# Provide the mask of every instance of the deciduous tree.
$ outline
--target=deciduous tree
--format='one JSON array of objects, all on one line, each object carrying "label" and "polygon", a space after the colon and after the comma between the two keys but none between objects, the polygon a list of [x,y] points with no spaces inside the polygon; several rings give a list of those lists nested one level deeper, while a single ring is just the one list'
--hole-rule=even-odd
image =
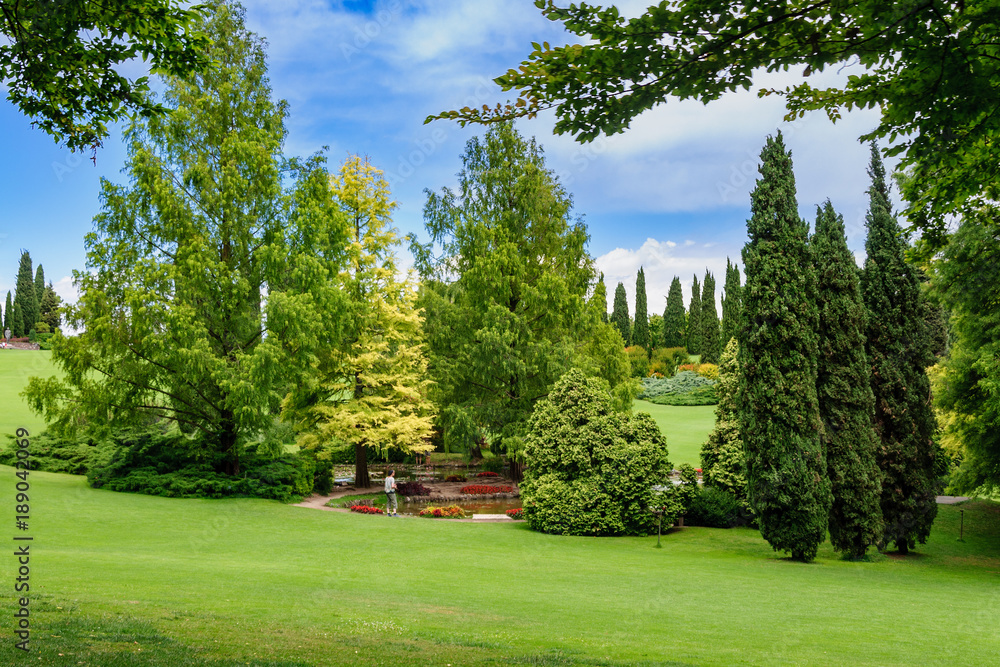
[{"label": "deciduous tree", "polygon": [[199,18],[222,5],[221,0],[196,6],[174,0],[118,0],[111,4],[92,0],[40,2],[32,0],[0,0],[0,32],[5,38],[0,46],[0,78],[8,89],[8,99],[44,131],[72,149],[96,149],[108,134],[107,123],[124,120],[133,112],[145,117],[164,113],[168,108],[157,103],[150,94],[148,77],[129,78],[119,70],[122,64],[145,60],[153,71],[181,77],[209,67],[208,39],[199,28]]},{"label": "deciduous tree", "polygon": [[198,79],[167,78],[164,100],[173,113],[135,121],[126,132],[128,186],[102,182],[102,209],[86,239],[87,270],[74,273],[80,300],[68,309],[68,322],[85,331],[79,336],[55,339],[53,359],[65,377],[31,380],[25,392],[31,407],[62,432],[82,426],[97,434],[156,419],[171,421],[191,436],[189,457],[212,464],[221,472],[237,474],[244,447],[272,423],[282,398],[308,375],[318,351],[339,338],[343,298],[336,281],[346,235],[345,220],[334,205],[322,160],[292,161],[289,173],[282,172],[286,105],[272,100],[263,41],[246,29],[242,12],[221,3],[203,28],[215,42],[209,54],[217,65]]},{"label": "deciduous tree", "polygon": [[738,394],[739,416],[746,455],[749,498],[764,538],[777,550],[790,552],[795,560],[812,561],[826,534],[831,498],[821,438],[822,430],[816,392],[818,314],[816,304],[816,279],[812,255],[807,244],[808,224],[798,216],[791,157],[780,134],[768,138],[761,155],[760,177],[751,196],[752,217],[747,222],[749,239],[742,254],[747,279],[743,295],[745,314],[738,341],[738,365],[743,378]]},{"label": "deciduous tree", "polygon": [[350,300],[342,338],[330,349],[320,351],[316,375],[293,389],[284,404],[284,417],[296,420],[304,432],[298,442],[305,449],[352,447],[355,454],[355,485],[364,488],[371,486],[366,461],[368,448],[384,454],[391,449],[420,453],[434,448],[429,443],[434,410],[428,399],[427,359],[424,347],[421,318],[416,306],[416,286],[409,280],[400,280],[395,252],[400,243],[396,229],[391,226],[391,212],[395,207],[382,172],[358,156],[350,156],[331,180],[331,189],[349,227],[350,240],[346,249],[347,260],[339,280]]},{"label": "deciduous tree", "polygon": [[873,423],[874,400],[870,384],[870,370],[864,346],[867,315],[860,291],[859,274],[853,255],[848,247],[842,219],[828,199],[818,211],[812,243],[818,280],[819,340],[818,374],[816,387],[824,430],[824,445],[833,500],[829,521],[830,540],[836,550],[854,559],[863,558],[869,545],[878,544],[884,532],[880,505],[881,477],[876,461],[878,442]]},{"label": "deciduous tree", "polygon": [[600,274],[589,303],[597,312],[601,321],[605,323],[609,322],[607,303],[607,293],[603,271]]}]

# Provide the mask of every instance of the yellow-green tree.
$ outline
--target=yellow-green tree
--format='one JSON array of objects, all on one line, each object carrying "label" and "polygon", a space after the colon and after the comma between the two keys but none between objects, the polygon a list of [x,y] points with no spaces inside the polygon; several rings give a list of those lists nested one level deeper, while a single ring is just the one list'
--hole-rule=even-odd
[{"label": "yellow-green tree", "polygon": [[355,484],[362,487],[370,486],[367,464],[368,449],[383,454],[393,448],[415,453],[429,450],[433,409],[426,397],[428,384],[421,315],[415,304],[417,293],[413,281],[399,277],[395,251],[400,242],[395,228],[391,226],[391,214],[395,206],[381,171],[359,156],[350,156],[331,180],[330,187],[348,223],[350,237],[344,269],[338,277],[351,303],[343,337],[319,354],[315,378],[293,391],[285,402],[285,417],[296,421],[302,432],[298,442],[303,448],[324,451],[339,447],[355,448]]}]

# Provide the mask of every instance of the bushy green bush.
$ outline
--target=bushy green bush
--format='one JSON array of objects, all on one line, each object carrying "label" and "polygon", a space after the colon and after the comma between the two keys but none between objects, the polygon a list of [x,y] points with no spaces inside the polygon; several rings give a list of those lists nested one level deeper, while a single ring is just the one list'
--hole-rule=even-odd
[{"label": "bushy green bush", "polygon": [[680,371],[672,377],[666,378],[647,378],[642,381],[643,388],[639,398],[649,400],[658,396],[670,394],[683,394],[702,387],[714,386],[715,382],[692,371]]},{"label": "bushy green bush", "polygon": [[648,376],[650,372],[650,362],[648,353],[646,349],[640,346],[625,347],[625,351],[630,363],[631,371],[631,377],[638,378],[644,378]]},{"label": "bushy green bush", "polygon": [[752,521],[752,515],[744,506],[740,499],[731,493],[718,488],[702,486],[693,498],[685,516],[686,525],[719,528],[729,528],[750,525]]},{"label": "bushy green bush", "polygon": [[647,400],[653,403],[662,405],[689,406],[717,405],[718,401],[717,391],[715,386],[708,386],[695,389],[686,393],[678,394],[662,394]]},{"label": "bushy green bush", "polygon": [[538,402],[529,420],[524,453],[529,466],[520,487],[524,516],[531,528],[550,533],[572,535],[643,535],[656,530],[656,518],[650,513],[654,485],[666,483],[670,468],[663,436],[650,415],[617,412],[613,409],[612,398],[601,382],[575,369],[565,374],[555,385],[548,398]]},{"label": "bushy green bush", "polygon": [[686,349],[682,347],[674,347],[666,348],[660,347],[654,349],[650,356],[650,373],[657,373],[664,377],[671,377],[676,373],[678,365],[687,361],[688,355]]}]

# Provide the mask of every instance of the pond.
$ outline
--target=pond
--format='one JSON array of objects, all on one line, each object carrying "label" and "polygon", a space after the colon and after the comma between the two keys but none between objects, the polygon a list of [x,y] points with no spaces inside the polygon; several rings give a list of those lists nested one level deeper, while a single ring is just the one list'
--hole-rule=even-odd
[{"label": "pond", "polygon": [[463,509],[468,515],[477,514],[503,514],[509,509],[522,508],[520,498],[505,498],[503,499],[489,499],[469,501],[440,501],[400,502],[398,506],[400,514],[418,515],[420,511],[430,505],[435,507],[457,505]]}]

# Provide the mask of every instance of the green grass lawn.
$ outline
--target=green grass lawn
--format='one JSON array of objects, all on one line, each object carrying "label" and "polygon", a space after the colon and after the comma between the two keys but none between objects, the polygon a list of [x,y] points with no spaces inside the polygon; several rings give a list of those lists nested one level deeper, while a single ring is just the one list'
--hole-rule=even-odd
[{"label": "green grass lawn", "polygon": [[47,377],[57,373],[52,363],[50,351],[39,351],[0,349],[0,407],[0,437],[14,433],[18,427],[25,427],[33,434],[40,432],[45,426],[44,420],[33,414],[19,394],[27,383],[29,376]]},{"label": "green grass lawn", "polygon": [[[523,524],[478,524],[326,512],[258,500],[177,500],[88,489],[82,477],[35,472],[31,474],[31,542],[31,656],[21,656],[13,641],[15,559],[10,548],[0,559],[1,664],[88,665],[443,665],[865,665],[979,665],[1000,654],[1000,505],[982,502],[965,505],[965,542],[957,542],[960,507],[943,507],[929,543],[907,559],[879,556],[872,563],[841,562],[825,544],[813,565],[781,559],[753,530],[681,529],[664,536],[664,549],[655,548],[656,538],[568,538],[533,533]],[[0,466],[0,497],[8,499],[8,541],[13,531],[14,470]]]},{"label": "green grass lawn", "polygon": [[715,420],[715,406],[674,406],[660,405],[637,399],[632,407],[635,411],[648,413],[653,417],[666,439],[670,462],[675,466],[685,462],[700,468],[700,456],[701,448],[714,426]]}]

